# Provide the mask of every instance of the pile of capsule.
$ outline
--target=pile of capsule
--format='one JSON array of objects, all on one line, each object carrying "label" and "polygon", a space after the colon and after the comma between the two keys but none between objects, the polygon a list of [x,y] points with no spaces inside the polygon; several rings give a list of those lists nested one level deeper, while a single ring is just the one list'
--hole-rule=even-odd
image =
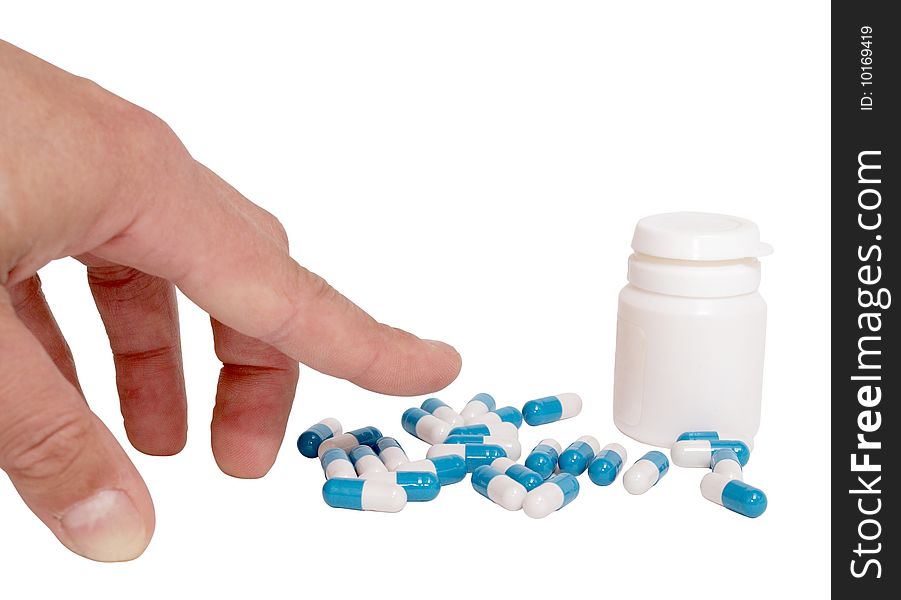
[{"label": "pile of capsule", "polygon": [[[520,465],[516,462],[522,454],[518,431],[524,422],[534,427],[574,417],[581,412],[582,400],[576,393],[560,394],[526,402],[522,409],[510,406],[498,408],[493,397],[482,392],[473,397],[459,413],[435,397],[425,400],[420,407],[405,410],[400,421],[405,432],[431,445],[424,459],[411,461],[396,439],[383,436],[380,430],[371,426],[344,433],[338,421],[330,417],[312,426],[299,437],[297,447],[306,458],[319,457],[327,480],[321,492],[327,505],[338,508],[397,513],[409,502],[424,502],[438,497],[441,487],[460,482],[470,473],[473,490],[509,511],[523,510],[528,517],[542,518],[566,506],[579,495],[580,486],[577,478],[585,472],[594,484],[607,487],[615,481],[627,458],[625,447],[615,442],[602,447],[595,437],[584,435],[564,449],[555,439],[542,439]],[[721,440],[713,432],[696,432],[682,435],[672,448],[673,463],[682,466],[709,466],[712,470],[700,485],[705,498],[752,518],[760,515],[767,504],[763,493],[742,483],[741,469],[750,454],[744,443]],[[623,485],[630,494],[642,494],[656,485],[670,469],[666,455],[653,450],[634,463],[623,475]]]}]

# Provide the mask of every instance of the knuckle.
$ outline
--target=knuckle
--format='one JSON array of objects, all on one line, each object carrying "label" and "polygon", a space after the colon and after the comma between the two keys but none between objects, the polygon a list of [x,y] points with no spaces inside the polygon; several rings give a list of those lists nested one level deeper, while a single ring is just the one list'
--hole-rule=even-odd
[{"label": "knuckle", "polygon": [[19,424],[18,432],[14,431],[2,449],[3,468],[11,478],[19,482],[39,482],[57,479],[65,475],[77,460],[93,432],[93,425],[89,417],[81,412],[69,411],[56,414],[49,418],[45,415],[40,423],[35,423],[38,417],[34,416]]}]

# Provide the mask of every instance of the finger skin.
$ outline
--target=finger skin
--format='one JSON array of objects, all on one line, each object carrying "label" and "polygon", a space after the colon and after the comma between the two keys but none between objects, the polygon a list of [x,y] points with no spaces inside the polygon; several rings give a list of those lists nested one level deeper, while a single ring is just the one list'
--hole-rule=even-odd
[{"label": "finger skin", "polygon": [[42,346],[15,315],[5,290],[0,288],[0,395],[0,469],[5,471],[28,506],[69,549],[83,556],[100,561],[130,560],[140,555],[148,544],[154,528],[154,511],[146,486],[116,440],[89,409],[78,392],[61,374]]},{"label": "finger skin", "polygon": [[65,379],[83,396],[77,374],[74,360],[70,349],[47,303],[42,291],[40,278],[36,275],[7,288],[13,308],[18,317],[43,347]]},{"label": "finger skin", "polygon": [[180,340],[177,304],[174,286],[166,280],[151,276],[131,268],[102,262],[92,257],[82,257],[88,264],[88,279],[91,291],[108,336],[114,360],[120,405],[128,438],[136,449],[149,455],[172,455],[181,451],[187,440],[187,405]]},{"label": "finger skin", "polygon": [[252,478],[264,476],[273,464],[284,436],[298,378],[298,363],[264,343],[237,332],[212,319],[216,353],[223,363],[220,374],[211,426],[213,452],[217,463],[224,472],[237,477]]}]

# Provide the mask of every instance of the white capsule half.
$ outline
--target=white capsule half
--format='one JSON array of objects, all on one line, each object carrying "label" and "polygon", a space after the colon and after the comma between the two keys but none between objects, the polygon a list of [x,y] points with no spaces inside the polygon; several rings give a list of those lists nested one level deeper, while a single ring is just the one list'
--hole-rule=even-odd
[{"label": "white capsule half", "polygon": [[665,455],[658,451],[650,451],[634,463],[630,469],[623,476],[623,484],[628,493],[635,495],[643,494],[654,487],[657,483],[668,471],[669,463]]},{"label": "white capsule half", "polygon": [[460,412],[460,414],[466,424],[470,424],[473,419],[496,409],[496,403],[491,395],[484,393],[479,393],[470,400]]},{"label": "white capsule half", "polygon": [[361,477],[368,474],[377,473],[388,473],[388,469],[369,446],[358,446],[350,452],[349,457],[354,466],[357,474]]},{"label": "white capsule half", "polygon": [[711,458],[711,466],[714,473],[725,476],[729,479],[743,480],[743,471],[737,455],[733,450],[727,449],[722,449],[714,452]]},{"label": "white capsule half", "polygon": [[319,447],[317,456],[322,457],[325,452],[333,448],[339,448],[347,452],[349,452],[360,444],[355,436],[349,433],[345,433],[323,441]]},{"label": "white capsule half", "polygon": [[488,483],[487,488],[488,497],[497,504],[510,511],[517,511],[521,509],[527,493],[524,487],[505,474],[502,474],[492,478]]}]

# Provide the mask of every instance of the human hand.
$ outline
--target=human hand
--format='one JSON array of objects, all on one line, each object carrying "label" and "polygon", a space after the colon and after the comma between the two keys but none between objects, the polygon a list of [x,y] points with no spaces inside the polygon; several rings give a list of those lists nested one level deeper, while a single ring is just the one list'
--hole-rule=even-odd
[{"label": "human hand", "polygon": [[0,40],[0,464],[32,511],[75,553],[100,561],[129,560],[142,554],[155,528],[152,502],[144,482],[109,430],[88,408],[80,388],[72,356],[41,293],[37,270],[54,259],[73,255],[87,266],[88,281],[111,344],[126,434],[135,448],[147,454],[168,455],[181,451],[186,438],[186,404],[174,286],[211,315],[216,355],[223,361],[211,427],[213,453],[222,471],[238,477],[261,477],[271,467],[283,437],[298,375],[298,362],[380,393],[421,395],[447,386],[460,370],[460,357],[452,347],[382,325],[290,258],[285,231],[279,222],[192,158],[173,132],[158,117]]}]

